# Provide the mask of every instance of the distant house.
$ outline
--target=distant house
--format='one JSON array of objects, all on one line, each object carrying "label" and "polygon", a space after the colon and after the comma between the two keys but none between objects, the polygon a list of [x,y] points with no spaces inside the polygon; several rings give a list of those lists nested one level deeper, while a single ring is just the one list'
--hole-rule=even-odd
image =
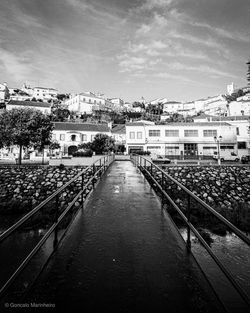
[{"label": "distant house", "polygon": [[55,88],[39,87],[34,87],[33,90],[33,97],[37,99],[40,99],[44,101],[53,100],[57,99],[58,90],[54,89]]},{"label": "distant house", "polygon": [[6,110],[10,110],[14,108],[29,108],[38,110],[45,114],[50,114],[51,112],[51,104],[50,104],[46,102],[40,102],[28,101],[24,101],[10,100],[6,105]]},{"label": "distant house", "polygon": [[[106,104],[106,100],[90,92],[86,92],[71,96],[70,99],[65,100],[65,103],[68,107],[69,110],[74,112],[79,115],[84,114],[92,114],[94,110],[105,110],[106,108],[109,104]],[[111,102],[110,105],[111,107]]]},{"label": "distant house", "polygon": [[71,155],[77,148],[77,146],[83,143],[87,143],[93,141],[95,136],[99,133],[104,134],[111,136],[111,131],[107,124],[99,124],[77,123],[73,123],[55,122],[55,127],[52,135],[52,139],[60,144],[62,153]]},{"label": "distant house", "polygon": [[168,114],[176,113],[180,110],[184,109],[183,108],[183,103],[175,101],[169,101],[164,103],[163,104],[163,112],[170,113]]}]

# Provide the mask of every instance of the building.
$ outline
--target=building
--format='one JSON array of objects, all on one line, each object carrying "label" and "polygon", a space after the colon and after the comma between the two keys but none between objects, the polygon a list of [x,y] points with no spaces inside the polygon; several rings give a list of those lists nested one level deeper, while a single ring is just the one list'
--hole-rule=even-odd
[{"label": "building", "polygon": [[174,101],[167,101],[169,102],[164,102],[163,105],[163,112],[165,112],[170,114],[177,113],[178,113],[180,109],[181,111],[183,108],[183,103]]},{"label": "building", "polygon": [[114,111],[119,112],[125,111],[124,110],[124,101],[122,99],[118,98],[111,98],[113,99],[108,99],[113,105],[113,107]]},{"label": "building", "polygon": [[45,114],[50,114],[51,112],[51,104],[50,104],[46,102],[41,102],[27,101],[23,101],[11,100],[7,103],[6,104],[6,110],[10,110],[14,108],[28,108],[38,110]]},{"label": "building", "polygon": [[0,84],[0,103],[5,101],[6,99],[6,90],[8,90],[8,87],[6,82],[2,84]]},{"label": "building", "polygon": [[[233,101],[227,104],[227,116],[231,116],[246,115],[250,115],[250,98],[249,96],[249,101],[246,96],[245,98],[240,100],[241,101]],[[241,98],[243,98],[242,96]]]},{"label": "building", "polygon": [[94,110],[105,110],[106,104],[106,102],[104,98],[99,97],[94,94],[90,92],[85,92],[75,95],[71,96],[70,99],[65,100],[65,103],[68,107],[69,110],[74,112],[79,115],[86,114],[92,114]]},{"label": "building", "polygon": [[149,151],[154,154],[161,155],[172,158],[185,158],[212,157],[215,151],[217,151],[217,144],[214,138],[215,137],[223,136],[220,143],[221,149],[237,152],[237,148],[236,127],[224,122],[207,122],[203,123],[171,123],[164,125],[150,125],[143,123],[130,123],[126,124],[126,150],[128,154],[139,150],[144,151]]},{"label": "building", "polygon": [[56,100],[57,98],[58,90],[54,89],[55,88],[38,87],[34,87],[33,89],[33,93],[32,97],[36,98],[37,100],[39,99],[45,101],[52,100]]},{"label": "building", "polygon": [[111,131],[107,124],[97,124],[77,123],[73,123],[55,122],[55,127],[52,136],[52,140],[58,142],[60,145],[62,153],[70,155],[77,150],[77,146],[83,143],[87,143],[93,141],[95,136],[99,133],[104,134],[111,136]]},{"label": "building", "polygon": [[250,155],[250,113],[247,117],[246,115],[224,116],[219,117],[213,116],[209,116],[203,115],[194,118],[194,122],[202,123],[203,122],[207,123],[208,122],[216,122],[223,123],[225,122],[235,127],[236,128],[237,152],[238,156],[240,157],[243,155]]}]

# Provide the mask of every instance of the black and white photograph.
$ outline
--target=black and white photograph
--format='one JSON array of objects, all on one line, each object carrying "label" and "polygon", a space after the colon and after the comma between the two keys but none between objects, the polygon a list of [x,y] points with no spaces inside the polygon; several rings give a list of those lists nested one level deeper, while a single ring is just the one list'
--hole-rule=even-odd
[{"label": "black and white photograph", "polygon": [[0,0],[0,312],[28,312],[141,313],[248,313],[250,309],[250,0]]}]

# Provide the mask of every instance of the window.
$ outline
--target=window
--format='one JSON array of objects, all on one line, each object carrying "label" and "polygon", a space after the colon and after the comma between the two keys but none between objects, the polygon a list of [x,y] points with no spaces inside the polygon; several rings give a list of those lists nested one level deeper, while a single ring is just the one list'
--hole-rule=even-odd
[{"label": "window", "polygon": [[179,137],[179,130],[165,130],[165,136],[168,137]]},{"label": "window", "polygon": [[184,136],[187,137],[198,137],[198,130],[184,130]]},{"label": "window", "polygon": [[246,142],[238,142],[238,149],[246,149],[247,147],[246,146]]},{"label": "window", "polygon": [[220,149],[223,150],[230,149],[234,149],[234,146],[229,146],[231,145],[228,146],[224,145],[222,146],[221,144]]},{"label": "window", "polygon": [[65,141],[65,134],[60,134],[60,139],[61,141]]},{"label": "window", "polygon": [[203,130],[203,136],[206,137],[217,137],[217,130]]},{"label": "window", "polygon": [[95,137],[95,135],[91,135],[91,141],[93,141]]},{"label": "window", "polygon": [[137,139],[142,139],[142,132],[137,132]]},{"label": "window", "polygon": [[179,146],[166,146],[165,149],[174,150],[180,149],[179,148]]},{"label": "window", "polygon": [[214,146],[207,146],[202,148],[204,149],[202,150],[215,150],[218,148]]},{"label": "window", "polygon": [[76,141],[76,135],[71,135],[71,141]]},{"label": "window", "polygon": [[161,149],[161,146],[148,146],[147,148],[148,150],[155,149]]},{"label": "window", "polygon": [[82,134],[81,137],[82,142],[83,141],[87,141],[87,135],[86,134]]},{"label": "window", "polygon": [[131,139],[135,139],[135,132],[130,132],[129,135],[130,140]]},{"label": "window", "polygon": [[56,140],[56,135],[54,134],[52,134],[52,140]]},{"label": "window", "polygon": [[91,103],[91,99],[89,99],[89,103]]},{"label": "window", "polygon": [[240,127],[236,127],[236,135],[240,135],[239,128]]},{"label": "window", "polygon": [[159,137],[160,135],[160,130],[149,130],[149,137]]}]

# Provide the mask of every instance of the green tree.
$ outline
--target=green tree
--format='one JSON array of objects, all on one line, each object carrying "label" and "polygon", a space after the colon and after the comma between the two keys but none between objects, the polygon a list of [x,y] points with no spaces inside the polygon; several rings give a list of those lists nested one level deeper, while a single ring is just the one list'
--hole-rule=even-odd
[{"label": "green tree", "polygon": [[94,139],[92,143],[90,144],[90,148],[98,154],[103,154],[104,152],[113,151],[114,151],[115,147],[114,143],[114,139],[109,136],[105,134],[97,134]]},{"label": "green tree", "polygon": [[26,108],[18,108],[3,112],[0,116],[0,147],[8,147],[12,145],[16,145],[19,146],[19,164],[21,164],[22,154],[22,147],[32,147],[40,150],[44,149],[44,146],[50,144],[53,127],[50,117],[37,110],[30,109]]}]

